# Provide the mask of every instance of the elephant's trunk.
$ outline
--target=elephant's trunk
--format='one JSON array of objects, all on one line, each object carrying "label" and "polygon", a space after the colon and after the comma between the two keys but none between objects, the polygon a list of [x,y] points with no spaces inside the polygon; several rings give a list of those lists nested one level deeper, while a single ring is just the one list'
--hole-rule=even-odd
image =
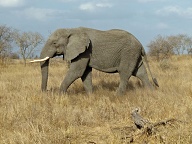
[{"label": "elephant's trunk", "polygon": [[40,59],[34,60],[29,62],[40,62],[41,70],[42,78],[41,89],[42,91],[46,91],[47,89],[48,74],[49,60],[50,58],[54,57],[56,53],[56,49],[52,47],[49,46],[49,42],[50,44],[49,40],[45,45],[41,52]]},{"label": "elephant's trunk", "polygon": [[45,46],[42,50],[40,57],[40,59],[43,61],[40,61],[41,70],[42,78],[41,89],[42,91],[46,91],[47,89],[48,74],[49,60],[49,59],[53,57],[56,51],[54,51],[56,50],[49,47],[50,46],[45,45]]},{"label": "elephant's trunk", "polygon": [[48,73],[49,61],[49,57],[48,56],[46,57],[41,59],[30,61],[31,63],[36,62],[40,62],[41,70],[42,78],[42,82],[41,87],[42,91],[46,91],[48,78]]},{"label": "elephant's trunk", "polygon": [[48,75],[49,60],[49,59],[44,62],[42,62],[40,63],[41,67],[42,81],[41,85],[41,89],[42,91],[46,91],[47,87]]}]

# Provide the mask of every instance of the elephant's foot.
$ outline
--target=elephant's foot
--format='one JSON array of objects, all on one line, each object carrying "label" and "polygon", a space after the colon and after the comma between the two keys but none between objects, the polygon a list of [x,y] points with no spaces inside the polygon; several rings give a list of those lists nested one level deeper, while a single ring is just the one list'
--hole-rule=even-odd
[{"label": "elephant's foot", "polygon": [[84,84],[84,88],[86,92],[88,95],[93,93],[93,90],[92,85],[88,85],[90,86]]},{"label": "elephant's foot", "polygon": [[86,90],[86,93],[89,95],[93,93],[93,91],[91,90]]},{"label": "elephant's foot", "polygon": [[62,89],[60,86],[59,94],[62,95],[66,95],[67,93],[67,91]]},{"label": "elephant's foot", "polygon": [[123,90],[119,88],[118,88],[116,92],[116,95],[119,96],[125,95],[125,90]]},{"label": "elephant's foot", "polygon": [[125,94],[127,87],[127,81],[121,81],[118,88],[116,92],[116,94],[120,96],[125,95]]}]

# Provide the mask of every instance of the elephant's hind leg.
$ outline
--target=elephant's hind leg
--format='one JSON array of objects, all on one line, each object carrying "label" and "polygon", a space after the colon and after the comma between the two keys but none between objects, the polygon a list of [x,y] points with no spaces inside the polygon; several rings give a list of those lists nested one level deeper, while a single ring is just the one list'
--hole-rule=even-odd
[{"label": "elephant's hind leg", "polygon": [[134,50],[125,49],[128,51],[125,51],[122,55],[120,65],[118,70],[120,77],[120,82],[117,92],[118,95],[122,95],[125,94],[126,91],[129,78],[131,77],[135,68],[137,64],[138,58],[140,53],[136,50],[140,50],[135,48]]},{"label": "elephant's hind leg", "polygon": [[124,66],[120,67],[119,73],[120,77],[120,82],[119,86],[117,90],[117,95],[124,95],[126,91],[128,82],[128,80],[131,76],[134,70],[136,64],[131,61],[130,62],[126,62],[126,64],[124,61],[125,64],[122,63],[122,65]]},{"label": "elephant's hind leg", "polygon": [[120,82],[119,86],[117,90],[117,95],[124,95],[126,91],[128,82],[127,80],[130,78],[131,74],[132,73],[128,73],[124,74],[121,72],[119,72],[120,78]]},{"label": "elephant's hind leg", "polygon": [[82,77],[81,78],[85,89],[88,94],[92,93],[93,92],[92,83],[92,68],[91,67],[87,67]]},{"label": "elephant's hind leg", "polygon": [[138,70],[137,68],[133,74],[135,76],[139,78],[142,82],[144,87],[148,87],[148,88],[152,89],[152,86],[149,80],[148,76],[147,71],[143,63],[142,61],[142,63],[139,67]]}]

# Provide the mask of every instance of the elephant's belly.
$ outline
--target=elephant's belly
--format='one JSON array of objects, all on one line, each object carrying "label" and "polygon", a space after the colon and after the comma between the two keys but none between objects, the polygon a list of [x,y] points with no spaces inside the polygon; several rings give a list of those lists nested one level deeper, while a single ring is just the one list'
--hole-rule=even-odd
[{"label": "elephant's belly", "polygon": [[118,71],[119,64],[115,62],[111,61],[110,62],[108,61],[107,63],[107,60],[99,61],[101,62],[97,61],[94,61],[90,60],[89,66],[95,69],[105,72],[109,73],[113,73]]},{"label": "elephant's belly", "polygon": [[118,72],[118,67],[104,68],[99,67],[94,65],[94,66],[89,65],[91,66],[91,67],[97,70],[108,73],[114,73]]}]

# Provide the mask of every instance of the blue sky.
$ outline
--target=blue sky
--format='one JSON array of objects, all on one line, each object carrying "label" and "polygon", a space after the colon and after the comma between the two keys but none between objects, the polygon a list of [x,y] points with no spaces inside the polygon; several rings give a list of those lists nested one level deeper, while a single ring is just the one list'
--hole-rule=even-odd
[{"label": "blue sky", "polygon": [[70,28],[82,26],[104,30],[116,28],[123,29],[130,32],[136,36],[146,48],[150,41],[154,39],[157,35],[168,36],[168,35],[185,34],[192,36],[192,0],[124,0],[0,0],[0,25],[6,25],[18,29],[22,31],[32,31],[41,33],[46,39],[49,34],[58,28]]}]

